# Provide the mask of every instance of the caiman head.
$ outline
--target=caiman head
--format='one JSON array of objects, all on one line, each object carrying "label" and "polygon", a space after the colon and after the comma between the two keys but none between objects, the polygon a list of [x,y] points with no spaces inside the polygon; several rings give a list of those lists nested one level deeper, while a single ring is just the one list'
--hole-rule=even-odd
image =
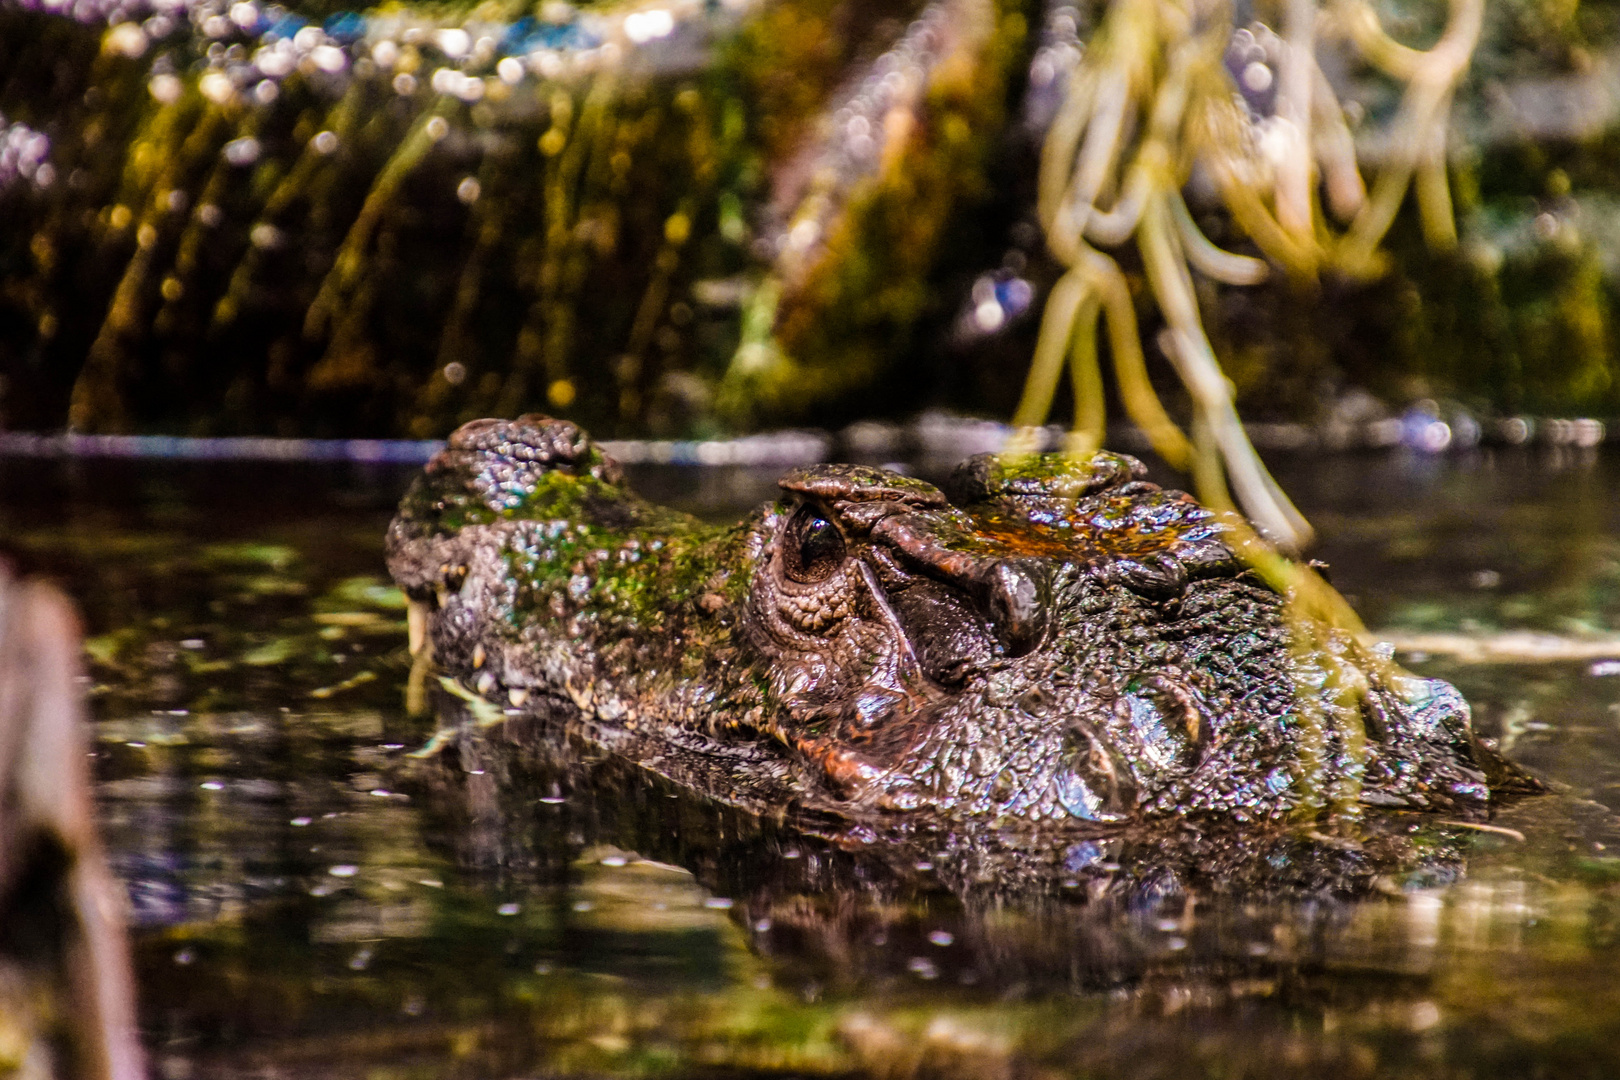
[{"label": "caiman head", "polygon": [[420,645],[475,692],[518,706],[535,694],[568,700],[606,725],[631,725],[656,758],[662,737],[753,729],[788,749],[809,785],[856,809],[934,809],[950,817],[1111,820],[1202,813],[1248,820],[1357,804],[1472,813],[1487,807],[1491,788],[1519,778],[1471,734],[1467,705],[1446,682],[1411,677],[1349,635],[1304,621],[1229,549],[1227,525],[1188,496],[1144,482],[1139,462],[1106,452],[1080,463],[1053,456],[971,458],[941,488],[885,470],[838,464],[795,470],[781,481],[782,497],[734,528],[715,528],[635,497],[609,458],[571,423],[534,416],[464,425],[408,493],[388,534],[389,569],[412,600]]},{"label": "caiman head", "polygon": [[771,732],[802,754],[840,797],[877,808],[1102,821],[1203,811],[1248,821],[1315,807],[1363,804],[1468,812],[1486,805],[1490,756],[1471,735],[1467,705],[1448,683],[1410,677],[1345,634],[1318,627],[1307,649],[1291,631],[1283,599],[1233,556],[1221,520],[1186,495],[1145,482],[1139,461],[1105,452],[1078,464],[1054,455],[1021,459],[971,458],[943,489],[888,471],[841,464],[800,469],[782,479],[783,498],[759,519],[761,554],[747,601],[744,630],[766,673]]}]

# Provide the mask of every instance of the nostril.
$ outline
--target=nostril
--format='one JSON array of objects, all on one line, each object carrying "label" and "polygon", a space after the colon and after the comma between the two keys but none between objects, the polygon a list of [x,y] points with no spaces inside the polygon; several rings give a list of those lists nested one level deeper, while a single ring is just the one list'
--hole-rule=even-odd
[{"label": "nostril", "polygon": [[1157,552],[1133,558],[1119,558],[1110,564],[1107,571],[1109,579],[1149,601],[1161,601],[1175,598],[1184,592],[1188,577],[1187,569],[1176,556],[1168,552]]},{"label": "nostril", "polygon": [[1033,650],[1045,635],[1049,616],[1049,588],[1045,576],[1038,568],[1023,560],[1001,560],[991,566],[985,576],[987,612],[1007,653],[1012,656],[1022,656]]}]

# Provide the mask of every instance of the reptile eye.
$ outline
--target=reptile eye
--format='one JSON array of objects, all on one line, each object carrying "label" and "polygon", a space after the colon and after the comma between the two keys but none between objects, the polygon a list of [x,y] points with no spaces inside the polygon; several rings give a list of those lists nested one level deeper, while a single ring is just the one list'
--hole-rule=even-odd
[{"label": "reptile eye", "polygon": [[791,580],[803,584],[814,584],[827,580],[842,563],[845,553],[844,541],[836,526],[810,506],[800,507],[787,526],[782,547],[784,569]]}]

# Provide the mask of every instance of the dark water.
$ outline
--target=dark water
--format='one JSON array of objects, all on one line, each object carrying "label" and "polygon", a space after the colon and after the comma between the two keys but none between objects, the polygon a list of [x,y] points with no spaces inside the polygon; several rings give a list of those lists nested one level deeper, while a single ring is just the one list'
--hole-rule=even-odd
[{"label": "dark water", "polygon": [[[1620,628],[1620,458],[1519,452],[1454,457],[1350,456],[1279,461],[1279,473],[1327,538],[1318,553],[1375,629],[1486,640],[1531,630],[1569,647],[1572,659],[1478,663],[1437,649],[1403,656],[1411,668],[1455,680],[1474,704],[1479,727],[1552,782],[1555,793],[1505,809],[1490,832],[1413,819],[1384,826],[1413,856],[1356,888],[1259,889],[1167,869],[1132,876],[1130,847],[1069,848],[1055,886],[1024,888],[1012,862],[986,863],[977,878],[921,849],[835,844],[699,800],[582,748],[495,728],[460,754],[412,761],[438,721],[406,715],[404,611],[381,566],[381,533],[410,471],[383,468],[0,461],[0,542],[74,594],[86,618],[102,815],[114,868],[130,889],[145,1038],[161,1077],[877,1076],[1020,1077],[1604,1077],[1620,1074],[1620,670],[1591,643]],[[638,474],[644,491],[721,518],[770,494],[770,475],[674,469]],[[1299,835],[1256,855],[1327,884],[1345,841]]]}]

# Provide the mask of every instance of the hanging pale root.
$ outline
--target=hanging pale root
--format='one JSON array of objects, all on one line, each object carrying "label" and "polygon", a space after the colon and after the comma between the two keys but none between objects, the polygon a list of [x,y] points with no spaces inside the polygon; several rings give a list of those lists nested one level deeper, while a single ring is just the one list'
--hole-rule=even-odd
[{"label": "hanging pale root", "polygon": [[1190,472],[1199,496],[1206,505],[1220,513],[1241,519],[1227,488],[1225,473],[1221,463],[1220,450],[1206,412],[1195,407],[1191,427],[1196,456]]},{"label": "hanging pale root", "polygon": [[1108,211],[1093,209],[1086,220],[1083,231],[1086,240],[1108,246],[1114,246],[1125,243],[1137,228],[1143,208],[1155,184],[1154,170],[1143,161],[1149,149],[1158,149],[1162,169],[1163,149],[1154,144],[1140,153],[1127,178],[1124,191],[1112,209]]},{"label": "hanging pale root", "polygon": [[1424,62],[1424,53],[1395,41],[1385,33],[1373,8],[1363,0],[1345,0],[1335,13],[1338,29],[1349,39],[1368,62],[1392,78],[1408,83],[1415,75]]},{"label": "hanging pale root", "polygon": [[453,99],[442,98],[437,106],[423,112],[378,175],[338,251],[333,263],[306,312],[304,331],[307,338],[318,338],[329,328],[331,320],[364,265],[366,249],[385,209],[393,201],[405,179],[437,141],[429,125]]},{"label": "hanging pale root", "polygon": [[1307,246],[1296,241],[1279,223],[1256,192],[1228,169],[1212,160],[1210,164],[1210,172],[1224,205],[1242,230],[1265,254],[1279,263],[1295,278],[1306,281],[1316,280],[1320,259],[1313,245]]},{"label": "hanging pale root", "polygon": [[1096,288],[1106,318],[1116,380],[1127,415],[1144,431],[1155,450],[1172,468],[1185,472],[1194,461],[1193,449],[1186,436],[1166,412],[1148,377],[1132,298],[1125,279],[1114,260],[1086,246],[1081,252],[1077,269],[1083,269]]},{"label": "hanging pale root", "polygon": [[1342,222],[1350,222],[1365,202],[1367,195],[1365,184],[1358,166],[1353,137],[1345,120],[1343,109],[1330,83],[1313,56],[1312,61],[1315,84],[1313,99],[1313,129],[1316,133],[1313,148],[1320,164],[1329,207],[1335,218]]},{"label": "hanging pale root", "polygon": [[1254,285],[1266,280],[1270,272],[1270,266],[1262,260],[1225,251],[1217,246],[1206,237],[1193,220],[1180,191],[1170,190],[1166,195],[1181,247],[1192,266],[1216,281],[1234,285]]},{"label": "hanging pale root", "polygon": [[1175,187],[1171,147],[1176,140],[1187,103],[1191,71],[1199,51],[1199,41],[1185,41],[1171,52],[1165,76],[1154,98],[1149,120],[1148,131],[1128,171],[1123,193],[1112,209],[1106,212],[1094,207],[1084,224],[1084,234],[1091,242],[1112,245],[1123,244],[1136,229],[1144,206],[1156,191]]},{"label": "hanging pale root", "polygon": [[1320,263],[1320,253],[1315,242],[1303,243],[1282,227],[1250,180],[1242,174],[1249,165],[1234,158],[1226,148],[1241,145],[1243,121],[1231,101],[1211,98],[1206,94],[1192,117],[1193,135],[1207,150],[1203,161],[1224,205],[1243,232],[1269,257],[1279,263],[1295,277],[1305,280],[1314,280]]},{"label": "hanging pale root", "polygon": [[1290,143],[1290,150],[1276,165],[1274,197],[1278,222],[1284,230],[1303,244],[1311,243],[1315,233],[1316,179],[1310,136],[1313,111],[1315,29],[1317,10],[1314,0],[1285,0],[1286,43],[1277,80],[1275,112]]},{"label": "hanging pale root", "polygon": [[1362,633],[1366,630],[1359,617],[1343,597],[1311,567],[1294,561],[1281,554],[1253,529],[1242,516],[1233,510],[1222,514],[1223,539],[1246,564],[1254,569],[1267,584],[1290,601],[1290,612],[1355,633]]},{"label": "hanging pale root", "polygon": [[1033,453],[1038,449],[1040,437],[1038,430],[1049,414],[1071,337],[1075,332],[1077,316],[1090,291],[1082,271],[1071,269],[1063,275],[1053,287],[1047,301],[1031,367],[1021,399],[1013,418],[1015,433],[1008,451],[1015,454]]},{"label": "hanging pale root", "polygon": [[[1455,219],[1450,192],[1445,153],[1446,127],[1440,123],[1431,129],[1429,143],[1415,170],[1414,189],[1426,242],[1432,248],[1443,251],[1454,249],[1457,243]],[[1449,93],[1439,108],[1442,116],[1449,112],[1450,99]]]},{"label": "hanging pale root", "polygon": [[1075,165],[1072,180],[1058,204],[1054,217],[1046,225],[1048,245],[1060,258],[1071,262],[1094,204],[1105,182],[1113,173],[1117,165],[1123,133],[1128,117],[1134,117],[1134,105],[1129,95],[1129,76],[1124,70],[1109,71],[1098,87],[1093,114]]},{"label": "hanging pale root", "polygon": [[1100,303],[1093,290],[1088,290],[1076,316],[1070,352],[1070,376],[1075,398],[1075,416],[1073,426],[1065,442],[1065,453],[1072,457],[1088,459],[1101,448],[1106,431],[1106,405],[1097,351],[1097,325],[1100,309]]},{"label": "hanging pale root", "polygon": [[1063,196],[1072,178],[1074,158],[1089,120],[1092,103],[1096,92],[1097,74],[1092,68],[1081,65],[1071,74],[1069,86],[1050,127],[1041,158],[1037,202],[1037,216],[1044,225],[1054,220]]},{"label": "hanging pale root", "polygon": [[[1101,60],[1090,68],[1098,74],[1089,78],[1089,92],[1060,132],[1061,142],[1049,139],[1043,151],[1041,195],[1046,209],[1040,214],[1052,251],[1069,263],[1099,195],[1116,173],[1126,131],[1135,118],[1135,94],[1152,80],[1151,62],[1167,29],[1165,21],[1175,22],[1174,9],[1157,0],[1116,0],[1110,6],[1105,22],[1093,39],[1092,54]],[[1169,27],[1171,40],[1183,35],[1174,32],[1181,27]],[[1051,194],[1061,187],[1063,194],[1054,200]]]},{"label": "hanging pale root", "polygon": [[[1307,567],[1296,566],[1260,537],[1263,530],[1280,546],[1297,549],[1311,529],[1270,476],[1241,428],[1230,390],[1202,326],[1188,265],[1225,284],[1253,284],[1268,275],[1267,263],[1220,249],[1199,230],[1178,191],[1190,161],[1178,147],[1193,146],[1234,220],[1269,258],[1300,278],[1314,279],[1333,242],[1317,200],[1321,188],[1334,218],[1350,223],[1333,254],[1338,264],[1369,266],[1408,189],[1412,188],[1429,242],[1438,248],[1455,244],[1455,227],[1445,167],[1446,116],[1453,91],[1479,36],[1483,0],[1451,0],[1451,16],[1439,43],[1424,53],[1390,39],[1364,0],[1344,0],[1323,30],[1349,38],[1374,65],[1407,83],[1392,143],[1396,149],[1369,195],[1341,107],[1314,56],[1318,14],[1314,0],[1284,0],[1288,52],[1279,75],[1278,113],[1295,135],[1275,170],[1263,169],[1243,153],[1246,124],[1220,57],[1225,42],[1214,29],[1197,42],[1191,10],[1160,0],[1112,0],[1107,17],[1058,114],[1043,154],[1038,209],[1052,252],[1071,267],[1052,294],[1018,419],[1028,436],[1049,411],[1066,349],[1077,403],[1070,452],[1089,453],[1101,443],[1104,415],[1095,321],[1105,317],[1124,406],[1169,463],[1192,473],[1207,503],[1230,511],[1234,491],[1260,531],[1232,513],[1228,532],[1241,555],[1286,596],[1301,656],[1323,654],[1329,626],[1357,630],[1361,625],[1340,596]],[[1164,349],[1193,398],[1195,448],[1167,416],[1147,378],[1131,295],[1116,263],[1085,243],[1123,244],[1134,236],[1165,322]],[[1365,741],[1357,710],[1364,689],[1328,674],[1334,683],[1313,714],[1323,752],[1331,729],[1341,736],[1340,749],[1357,757]],[[1326,795],[1340,809],[1353,808],[1358,786],[1353,780]],[[1134,135],[1136,110],[1152,100],[1146,131]],[[1113,207],[1098,206],[1112,192]]]},{"label": "hanging pale root", "polygon": [[[1376,273],[1380,265],[1376,250],[1393,223],[1412,181],[1421,145],[1426,142],[1427,128],[1438,101],[1415,104],[1413,109],[1422,108],[1422,113],[1413,111],[1399,127],[1393,142],[1402,149],[1380,172],[1370,195],[1341,242],[1336,262],[1351,273]],[[1419,88],[1408,89],[1409,96]]]},{"label": "hanging pale root", "polygon": [[1297,551],[1310,541],[1313,530],[1268,473],[1244,433],[1232,403],[1231,392],[1201,326],[1185,260],[1177,250],[1169,213],[1160,199],[1145,211],[1140,234],[1140,244],[1150,285],[1170,327],[1173,346],[1169,356],[1206,421],[1243,507],[1280,547]]},{"label": "hanging pale root", "polygon": [[1381,173],[1368,202],[1358,214],[1341,246],[1341,260],[1351,271],[1374,265],[1374,252],[1389,229],[1415,173],[1430,159],[1437,159],[1417,185],[1426,234],[1432,229],[1444,244],[1448,235],[1454,243],[1454,225],[1429,221],[1443,208],[1451,218],[1449,191],[1442,198],[1439,189],[1444,180],[1444,146],[1447,111],[1456,82],[1465,71],[1483,26],[1483,0],[1451,0],[1450,20],[1439,41],[1425,53],[1400,46],[1384,34],[1370,8],[1358,3],[1341,21],[1346,33],[1369,60],[1389,73],[1408,80],[1391,142],[1399,150]]}]

